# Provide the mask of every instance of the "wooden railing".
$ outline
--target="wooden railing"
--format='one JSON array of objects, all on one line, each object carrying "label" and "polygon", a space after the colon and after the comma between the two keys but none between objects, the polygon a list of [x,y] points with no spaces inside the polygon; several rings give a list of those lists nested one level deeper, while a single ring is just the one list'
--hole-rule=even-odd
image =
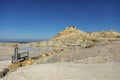
[{"label": "wooden railing", "polygon": [[12,56],[12,63],[19,62],[21,62],[25,60],[29,59],[29,51],[24,52],[20,53],[18,53],[18,47],[16,47],[15,50],[14,56]]}]

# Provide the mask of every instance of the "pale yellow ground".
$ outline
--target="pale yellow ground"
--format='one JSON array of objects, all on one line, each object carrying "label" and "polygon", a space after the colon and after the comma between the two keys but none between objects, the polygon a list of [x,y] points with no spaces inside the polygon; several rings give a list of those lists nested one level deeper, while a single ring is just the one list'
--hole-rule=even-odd
[{"label": "pale yellow ground", "polygon": [[[29,66],[29,65],[25,67],[17,69],[17,71],[10,73],[9,73],[3,78],[0,80],[120,80],[120,41],[114,41],[112,42],[97,44],[96,47],[92,48],[84,49],[74,49],[70,51],[66,51],[70,53],[66,53],[62,55],[64,55],[64,61],[65,59],[74,58],[79,58],[72,54],[76,54],[76,55],[80,54],[79,57],[81,57],[77,60],[70,62],[62,62],[50,63],[40,64],[36,64]],[[4,65],[5,68],[9,62],[9,61],[7,62],[1,62],[0,65],[3,65],[1,68],[1,70]],[[71,55],[67,57],[69,58],[66,58],[68,54],[70,54]],[[73,50],[77,50],[78,51],[73,51]],[[59,57],[58,55],[57,57]]]}]

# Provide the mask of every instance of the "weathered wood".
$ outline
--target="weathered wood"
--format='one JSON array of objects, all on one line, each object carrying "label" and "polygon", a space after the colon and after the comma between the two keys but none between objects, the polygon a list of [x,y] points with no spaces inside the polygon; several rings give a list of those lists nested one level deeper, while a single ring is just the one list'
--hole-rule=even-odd
[{"label": "weathered wood", "polygon": [[19,62],[29,59],[29,52],[28,51],[26,52],[18,53],[18,47],[16,47],[14,52],[14,56],[12,56],[12,63]]},{"label": "weathered wood", "polygon": [[28,51],[26,52],[18,53],[18,47],[16,47],[14,52],[14,56],[12,56],[12,64],[7,67],[9,68],[3,69],[0,73],[0,78],[4,77],[8,72],[12,72],[16,70],[16,69],[20,67],[25,66],[28,64],[31,65],[33,61],[32,59],[29,59],[29,52]]}]

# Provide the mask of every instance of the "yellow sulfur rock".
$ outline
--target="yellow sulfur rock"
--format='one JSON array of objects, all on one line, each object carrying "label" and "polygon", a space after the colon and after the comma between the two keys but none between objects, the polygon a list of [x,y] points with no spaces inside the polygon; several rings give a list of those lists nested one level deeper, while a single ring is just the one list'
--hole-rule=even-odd
[{"label": "yellow sulfur rock", "polygon": [[34,60],[30,59],[29,59],[27,60],[26,60],[22,62],[21,61],[22,67],[23,67],[27,65],[31,65],[32,64]]},{"label": "yellow sulfur rock", "polygon": [[49,52],[49,53],[44,54],[47,56],[51,56],[53,54]]},{"label": "yellow sulfur rock", "polygon": [[11,64],[8,68],[9,72],[15,71],[17,68],[21,66],[21,63],[19,62],[18,62]]},{"label": "yellow sulfur rock", "polygon": [[60,53],[60,50],[56,49],[54,49],[53,52],[56,53]]},{"label": "yellow sulfur rock", "polygon": [[43,58],[47,56],[45,54],[41,54],[40,56],[39,54],[39,58]]}]

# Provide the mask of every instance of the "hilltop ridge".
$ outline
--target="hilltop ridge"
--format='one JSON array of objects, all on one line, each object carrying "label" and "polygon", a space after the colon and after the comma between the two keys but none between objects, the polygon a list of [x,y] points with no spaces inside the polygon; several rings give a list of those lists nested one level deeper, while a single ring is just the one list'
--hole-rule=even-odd
[{"label": "hilltop ridge", "polygon": [[64,29],[64,30],[59,33],[54,37],[51,39],[55,39],[66,38],[73,36],[73,37],[78,36],[80,36],[78,37],[82,39],[85,38],[85,39],[92,38],[119,38],[120,37],[120,33],[113,30],[111,30],[107,31],[107,32],[102,30],[99,32],[85,32],[81,30],[77,29],[77,27],[75,26],[71,26],[73,27],[68,27]]},{"label": "hilltop ridge", "polygon": [[95,46],[95,42],[105,40],[105,41],[110,40],[115,40],[119,38],[120,38],[120,33],[113,30],[111,30],[107,32],[103,31],[97,32],[85,32],[81,30],[77,29],[77,27],[75,26],[71,26],[73,27],[68,27],[64,29],[64,30],[60,32],[55,36],[51,38],[51,39],[47,41],[37,42],[27,43],[32,46],[43,47],[72,47],[74,46],[84,48],[88,48],[93,47]]}]

